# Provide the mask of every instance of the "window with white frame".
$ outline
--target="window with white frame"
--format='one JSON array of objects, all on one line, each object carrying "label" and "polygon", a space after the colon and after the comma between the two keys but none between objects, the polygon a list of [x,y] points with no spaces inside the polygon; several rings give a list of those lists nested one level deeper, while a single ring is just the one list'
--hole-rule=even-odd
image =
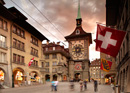
[{"label": "window with white frame", "polygon": [[5,47],[6,45],[6,37],[2,35],[0,35],[0,45],[1,47]]}]

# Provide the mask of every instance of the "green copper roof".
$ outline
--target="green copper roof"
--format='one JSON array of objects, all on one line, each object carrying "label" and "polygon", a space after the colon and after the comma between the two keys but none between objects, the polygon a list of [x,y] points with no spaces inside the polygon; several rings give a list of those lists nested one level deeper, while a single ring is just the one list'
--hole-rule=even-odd
[{"label": "green copper roof", "polygon": [[77,19],[80,19],[81,18],[80,7],[80,1],[78,0],[78,10]]}]

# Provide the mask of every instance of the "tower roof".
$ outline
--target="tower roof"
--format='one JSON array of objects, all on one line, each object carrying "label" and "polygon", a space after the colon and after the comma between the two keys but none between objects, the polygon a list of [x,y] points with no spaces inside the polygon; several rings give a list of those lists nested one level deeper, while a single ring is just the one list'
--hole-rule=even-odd
[{"label": "tower roof", "polygon": [[81,19],[80,7],[80,0],[78,0],[78,8],[77,19]]}]

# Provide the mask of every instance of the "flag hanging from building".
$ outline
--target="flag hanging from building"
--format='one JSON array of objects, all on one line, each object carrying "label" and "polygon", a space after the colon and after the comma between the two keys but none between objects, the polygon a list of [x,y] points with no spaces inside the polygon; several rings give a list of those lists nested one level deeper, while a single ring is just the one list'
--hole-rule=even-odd
[{"label": "flag hanging from building", "polygon": [[28,64],[29,67],[32,63],[34,59],[34,56]]},{"label": "flag hanging from building", "polygon": [[105,71],[108,72],[110,71],[112,64],[112,62],[110,61],[104,60],[106,59],[101,59],[101,65],[100,69]]},{"label": "flag hanging from building", "polygon": [[96,51],[99,51],[103,53],[107,54],[111,56],[116,57],[120,48],[121,45],[126,33],[125,31],[121,31],[106,27],[102,26],[98,24],[97,25],[96,43]]}]

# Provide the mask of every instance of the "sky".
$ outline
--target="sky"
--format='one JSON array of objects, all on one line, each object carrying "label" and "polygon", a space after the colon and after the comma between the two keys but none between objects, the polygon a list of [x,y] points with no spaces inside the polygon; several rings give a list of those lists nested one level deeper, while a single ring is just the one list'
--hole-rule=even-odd
[{"label": "sky", "polygon": [[[75,30],[76,26],[76,21],[78,9],[78,0],[4,0],[6,4],[4,5],[8,8],[15,6],[13,7],[15,7],[28,18],[27,22],[28,22],[33,26],[45,36],[51,41],[49,42],[62,42],[59,44],[64,45],[65,48],[68,48],[68,41],[67,43],[64,37],[69,35]],[[80,8],[82,20],[82,27],[86,32],[91,33],[92,33],[92,42],[96,37],[96,30],[97,26],[96,22],[102,23],[105,24],[106,16],[106,10],[105,6],[106,0],[80,0]],[[91,61],[97,58],[100,58],[100,53],[96,51],[95,50],[95,42],[94,42],[90,45],[89,50],[90,50],[89,54],[90,60]],[[43,41],[44,44],[47,41]]]}]

